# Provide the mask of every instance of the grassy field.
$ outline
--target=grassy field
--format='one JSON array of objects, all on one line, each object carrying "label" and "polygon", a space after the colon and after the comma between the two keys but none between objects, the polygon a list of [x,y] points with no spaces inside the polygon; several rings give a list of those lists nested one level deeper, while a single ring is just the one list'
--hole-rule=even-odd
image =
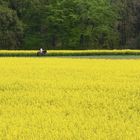
[{"label": "grassy field", "polygon": [[[48,54],[45,56],[95,56],[110,55],[135,55],[140,56],[140,50],[48,50]],[[8,56],[10,57],[11,55],[11,57],[15,56],[22,57],[26,56],[27,57],[33,57],[37,56],[37,51],[39,50],[33,50],[29,51],[25,50],[11,50],[13,51],[5,50],[0,50],[0,57]]]},{"label": "grassy field", "polygon": [[50,58],[0,58],[0,134],[0,140],[95,140],[140,140],[140,60],[108,60],[84,59]]}]

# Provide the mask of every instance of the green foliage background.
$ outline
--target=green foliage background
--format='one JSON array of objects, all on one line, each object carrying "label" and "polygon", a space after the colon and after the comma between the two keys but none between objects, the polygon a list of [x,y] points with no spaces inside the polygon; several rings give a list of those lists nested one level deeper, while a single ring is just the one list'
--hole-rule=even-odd
[{"label": "green foliage background", "polygon": [[114,1],[110,0],[0,0],[0,49],[37,49],[41,47],[49,49],[100,49],[124,49],[128,48],[135,49],[139,49],[140,19],[139,15],[140,7],[139,0],[130,0],[122,1],[118,0]]}]

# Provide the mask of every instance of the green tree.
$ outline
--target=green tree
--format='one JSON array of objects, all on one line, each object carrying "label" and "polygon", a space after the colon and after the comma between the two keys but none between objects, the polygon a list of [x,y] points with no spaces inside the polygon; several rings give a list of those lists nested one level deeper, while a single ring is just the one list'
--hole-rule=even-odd
[{"label": "green tree", "polygon": [[22,45],[22,35],[23,31],[22,24],[19,20],[16,14],[16,12],[6,7],[0,6],[0,45],[1,49],[16,49],[20,46]]}]

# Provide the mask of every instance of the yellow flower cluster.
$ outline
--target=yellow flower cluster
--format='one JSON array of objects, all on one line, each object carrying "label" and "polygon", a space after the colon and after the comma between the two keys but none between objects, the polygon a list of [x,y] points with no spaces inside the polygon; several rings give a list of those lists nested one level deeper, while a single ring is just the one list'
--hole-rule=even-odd
[{"label": "yellow flower cluster", "polygon": [[140,60],[116,60],[94,59],[46,58],[0,58],[0,139],[3,140],[95,140],[136,140],[140,139]]}]

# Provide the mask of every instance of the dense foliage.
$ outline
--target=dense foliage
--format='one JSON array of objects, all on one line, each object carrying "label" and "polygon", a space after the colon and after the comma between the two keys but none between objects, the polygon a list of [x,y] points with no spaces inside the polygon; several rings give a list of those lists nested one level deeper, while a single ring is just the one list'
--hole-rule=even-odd
[{"label": "dense foliage", "polygon": [[139,49],[140,45],[140,15],[139,17],[140,7],[139,0],[127,0],[125,1],[119,0],[62,0],[0,0],[0,49],[37,49],[41,47],[51,49],[121,49],[128,48]]}]

